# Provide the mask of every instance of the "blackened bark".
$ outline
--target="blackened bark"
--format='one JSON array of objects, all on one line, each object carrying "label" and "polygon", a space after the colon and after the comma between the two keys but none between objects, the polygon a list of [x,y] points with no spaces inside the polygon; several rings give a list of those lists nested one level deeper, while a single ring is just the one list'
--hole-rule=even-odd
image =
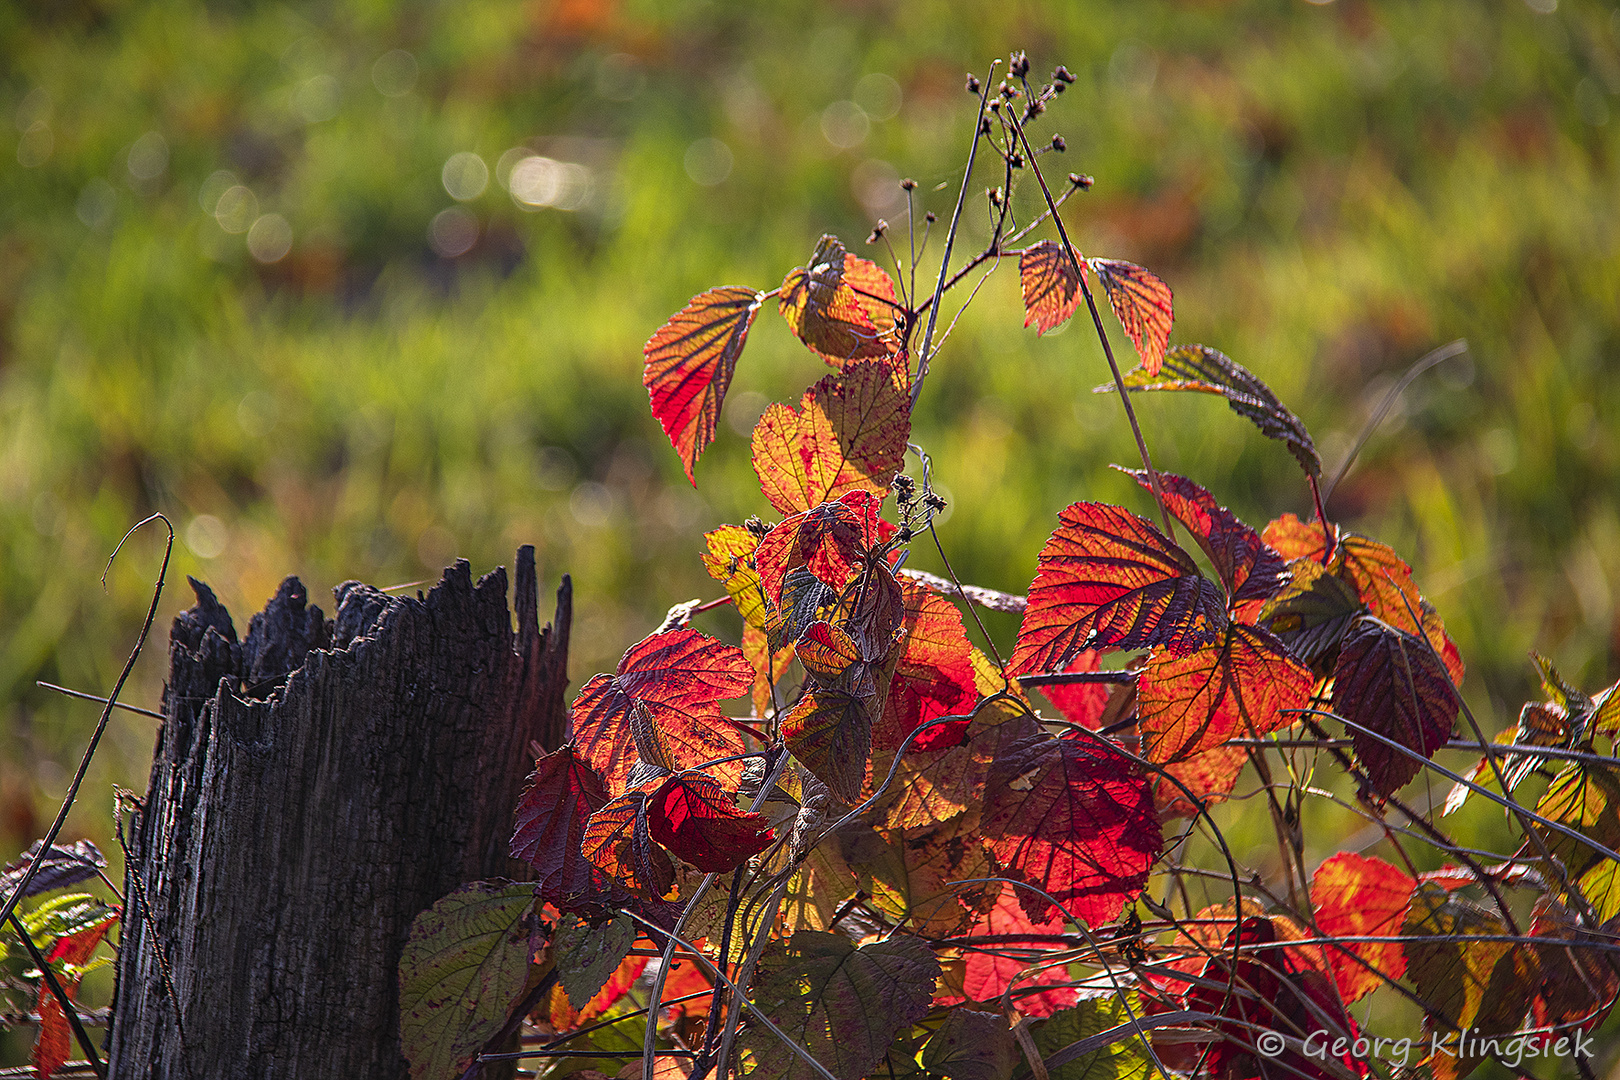
[{"label": "blackened bark", "polygon": [[[504,568],[473,584],[467,562],[459,561],[425,597],[398,598],[353,581],[337,588],[337,617],[326,620],[291,577],[238,642],[231,617],[206,586],[193,581],[198,603],[174,620],[169,674],[149,789],[133,823],[111,1040],[111,1075],[118,1080],[211,1080],[215,1078],[327,1078],[395,1080],[408,1074],[399,1046],[397,964],[412,918],[455,887],[470,880],[526,876],[507,853],[514,807],[535,756],[531,744],[555,749],[563,735],[571,586],[564,577],[552,626],[540,630],[533,549],[518,552],[513,633]],[[166,960],[181,1014],[177,1019],[162,970]]]}]

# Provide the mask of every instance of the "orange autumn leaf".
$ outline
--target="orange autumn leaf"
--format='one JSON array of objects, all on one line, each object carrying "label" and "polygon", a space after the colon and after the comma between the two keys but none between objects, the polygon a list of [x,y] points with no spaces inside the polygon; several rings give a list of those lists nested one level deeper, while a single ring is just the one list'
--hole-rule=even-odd
[{"label": "orange autumn leaf", "polygon": [[1291,711],[1306,706],[1315,679],[1308,669],[1288,655],[1279,641],[1265,630],[1232,622],[1220,640],[1188,653],[1156,652],[1143,668],[1138,681],[1138,713],[1145,758],[1156,763],[1176,762],[1221,745],[1235,737],[1261,737],[1298,719]]},{"label": "orange autumn leaf", "polygon": [[1068,251],[1054,241],[1043,240],[1019,253],[1020,282],[1026,315],[1024,326],[1036,325],[1038,334],[1045,334],[1073,316],[1081,297],[1080,284],[1084,277],[1084,262],[1072,248]]},{"label": "orange autumn leaf", "polygon": [[[1325,860],[1314,874],[1311,891],[1316,907],[1314,921],[1324,936],[1399,938],[1417,881],[1387,861],[1344,851]],[[1351,942],[1323,948],[1345,1004],[1353,1003],[1389,981],[1400,979],[1406,972],[1406,957],[1399,939],[1385,943]]]},{"label": "orange autumn leaf", "polygon": [[1152,376],[1157,374],[1163,361],[1173,320],[1172,293],[1167,284],[1144,268],[1128,262],[1106,259],[1091,259],[1090,264],[1105,288],[1111,305],[1122,326],[1135,345],[1145,374]]},{"label": "orange autumn leaf", "polygon": [[787,274],[779,291],[779,310],[796,336],[836,368],[851,360],[891,357],[898,349],[895,315],[898,309],[894,287],[887,274],[871,262],[848,254],[836,236],[823,235],[807,266],[795,268]]},{"label": "orange autumn leaf", "polygon": [[674,880],[674,868],[668,854],[652,839],[646,806],[649,793],[660,784],[654,780],[613,799],[592,815],[585,830],[582,847],[584,855],[592,864],[627,888],[644,896],[656,899],[667,893]]},{"label": "orange autumn leaf", "polygon": [[798,411],[780,403],[769,406],[753,432],[753,464],[765,496],[780,513],[789,514],[807,510],[857,489],[882,497],[904,462],[910,428],[910,399],[886,363],[864,362],[848,365],[842,372],[826,376],[804,394]]},{"label": "orange autumn leaf", "polygon": [[714,437],[724,398],[750,328],[766,294],[744,287],[722,287],[703,292],[655,332],[644,347],[645,367],[642,381],[649,393],[653,415],[659,420],[683,464],[688,479],[692,481],[695,462]]}]

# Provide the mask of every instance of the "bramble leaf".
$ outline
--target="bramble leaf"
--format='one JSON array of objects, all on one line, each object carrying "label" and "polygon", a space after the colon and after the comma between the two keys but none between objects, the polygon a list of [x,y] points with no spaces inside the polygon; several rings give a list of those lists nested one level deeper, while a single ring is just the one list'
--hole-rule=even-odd
[{"label": "bramble leaf", "polygon": [[[1088,997],[1071,1008],[1052,1014],[1049,1019],[1031,1029],[1036,1049],[1048,1061],[1074,1043],[1128,1023],[1133,1015],[1139,1019],[1144,1013],[1133,991],[1131,1009],[1119,995],[1106,994]],[[1050,1080],[1144,1080],[1157,1073],[1146,1045],[1140,1036],[1132,1035],[1049,1069]]]},{"label": "bramble leaf", "polygon": [[[1620,778],[1615,771],[1620,762],[1613,767],[1595,762],[1571,762],[1556,775],[1536,807],[1537,814],[1574,830],[1611,850],[1620,844]],[[1563,862],[1571,874],[1580,875],[1606,859],[1596,849],[1537,823],[1533,824],[1549,851]]]},{"label": "bramble leaf", "polygon": [[846,802],[856,802],[863,787],[870,754],[873,719],[871,701],[842,690],[816,690],[805,694],[782,718],[782,734],[790,752],[839,798]]},{"label": "bramble leaf", "polygon": [[853,865],[858,861],[860,887],[870,894],[870,905],[914,933],[936,940],[951,936],[968,923],[972,909],[981,906],[986,888],[983,884],[960,885],[956,882],[983,878],[991,873],[988,856],[972,831],[977,815],[968,815],[944,824],[891,832],[886,839],[871,831],[868,835],[876,841],[870,852],[860,844],[845,847],[845,856]]},{"label": "bramble leaf", "polygon": [[1541,977],[1540,990],[1533,1002],[1533,1013],[1537,1027],[1573,1026],[1588,1032],[1604,1021],[1620,993],[1620,979],[1605,949],[1620,925],[1611,920],[1598,929],[1583,928],[1570,910],[1548,895],[1537,900],[1530,930]]},{"label": "bramble leaf", "polygon": [[695,462],[714,437],[725,395],[751,326],[766,294],[744,287],[721,287],[701,293],[653,334],[644,347],[645,366],[643,382],[650,395],[652,410],[682,461],[688,479],[692,481]]},{"label": "bramble leaf", "polygon": [[555,928],[552,938],[553,959],[559,973],[559,980],[573,1009],[584,1009],[606,985],[610,977],[624,962],[637,937],[636,925],[628,915],[620,915],[610,919],[585,920],[571,915],[564,915]]},{"label": "bramble leaf", "polygon": [[760,538],[742,526],[723,525],[705,535],[707,550],[702,556],[706,569],[714,579],[723,583],[736,609],[746,624],[759,630],[764,630],[767,615],[764,591],[753,560]]},{"label": "bramble leaf", "polygon": [[1063,669],[1084,650],[1136,649],[1156,645],[1184,651],[1215,641],[1227,620],[1216,587],[1200,575],[1191,557],[1149,522],[1120,507],[1079,501],[1062,512],[1059,526],[1043,548],[1009,669],[1014,674]]},{"label": "bramble leaf", "polygon": [[986,782],[993,764],[1011,748],[1037,736],[1041,731],[1027,703],[1005,697],[985,700],[975,711],[959,744],[907,754],[901,759],[886,807],[886,825],[890,828],[912,828],[949,820],[984,798]]},{"label": "bramble leaf", "polygon": [[[1213,348],[1197,344],[1177,346],[1164,354],[1162,369],[1150,371],[1146,364],[1126,374],[1124,381],[1127,388],[1133,390],[1191,390],[1223,396],[1233,410],[1255,424],[1265,436],[1284,442],[1309,477],[1320,477],[1322,464],[1313,442],[1303,423],[1279,401],[1267,385],[1252,373]],[[1112,383],[1095,388],[1098,393],[1116,392]]]},{"label": "bramble leaf", "polygon": [[848,364],[841,372],[824,377],[804,394],[798,411],[780,403],[768,406],[752,433],[753,464],[766,498],[783,515],[807,510],[857,489],[871,492],[881,499],[904,462],[910,427],[910,400],[890,366],[879,361]]},{"label": "bramble leaf", "polygon": [[1012,987],[1011,1005],[1026,1016],[1049,1016],[1075,1003],[1079,995],[1064,964],[1025,975],[1026,969],[1040,965],[1043,954],[1057,951],[1051,938],[1066,932],[1067,922],[1055,909],[1047,919],[1032,920],[1018,899],[1026,890],[1002,883],[993,906],[966,932],[969,937],[996,936],[998,942],[980,946],[966,953],[964,989],[970,999],[995,1004]]},{"label": "bramble leaf", "polygon": [[803,566],[832,590],[841,590],[860,567],[864,556],[880,541],[885,530],[893,528],[878,517],[882,499],[863,489],[854,490],[835,500],[789,516],[767,533],[755,550],[755,561],[767,599],[784,608],[783,584],[790,570]]},{"label": "bramble leaf", "polygon": [[1532,992],[1537,985],[1534,953],[1528,948],[1503,942],[1471,939],[1506,936],[1507,930],[1499,917],[1433,883],[1423,882],[1416,889],[1403,929],[1407,975],[1428,1008],[1423,1023],[1432,1047],[1436,1038],[1449,1038],[1450,1049],[1441,1048],[1427,1059],[1438,1080],[1457,1080],[1468,1075],[1481,1059],[1462,1050],[1456,1032],[1469,1028],[1474,1035],[1493,1035],[1515,1030],[1530,1008]]},{"label": "bramble leaf", "polygon": [[[940,968],[929,947],[919,939],[901,936],[859,947],[842,934],[798,930],[785,950],[771,949],[762,964],[754,1005],[840,1080],[861,1080],[882,1058],[897,1033],[927,1014]],[[766,1030],[751,1027],[743,1036],[744,1047],[752,1051],[757,1064],[750,1075],[760,1080],[808,1080],[819,1075]]]},{"label": "bramble leaf", "polygon": [[1122,326],[1135,345],[1141,360],[1142,370],[1150,376],[1158,374],[1163,361],[1173,320],[1172,292],[1166,283],[1143,267],[1125,261],[1095,258],[1088,262],[1106,289],[1109,301]]},{"label": "bramble leaf", "polygon": [[1290,656],[1268,631],[1231,622],[1221,640],[1188,653],[1155,652],[1138,677],[1137,699],[1144,758],[1160,764],[1180,761],[1220,745],[1234,737],[1261,737],[1298,719],[1288,711],[1305,707],[1315,679],[1308,670]]},{"label": "bramble leaf", "polygon": [[[636,755],[653,762],[668,759],[667,769],[693,768],[713,760],[742,753],[738,732],[723,718],[717,703],[749,692],[755,673],[739,649],[687,628],[652,634],[626,651],[614,675],[599,674],[587,682],[571,708],[571,725],[582,756],[605,778],[610,792],[623,790]],[[740,762],[716,766],[718,777],[734,779],[741,775]]]},{"label": "bramble leaf", "polygon": [[647,810],[652,838],[691,865],[708,873],[728,872],[766,848],[775,836],[765,816],[738,808],[732,798],[713,777],[703,772],[682,772],[667,778],[648,801]]},{"label": "bramble leaf", "polygon": [[1354,587],[1338,575],[1327,572],[1316,559],[1301,557],[1288,564],[1293,579],[1263,607],[1256,621],[1267,625],[1292,653],[1309,664],[1331,664],[1350,624],[1367,610]]},{"label": "bramble leaf", "polygon": [[[1190,799],[1188,793],[1207,805],[1222,801],[1229,795],[1248,760],[1248,751],[1242,746],[1218,746],[1165,766],[1168,776],[1158,776],[1154,782],[1154,800],[1162,819],[1197,816],[1198,808]],[[1181,784],[1171,782],[1170,776]]]},{"label": "bramble leaf", "polygon": [[[1056,739],[1042,734],[1005,750],[994,764],[987,782],[981,834],[998,862],[1013,875],[1038,887],[1091,927],[1115,918],[1127,900],[1140,892],[1163,841],[1147,782],[1135,764],[1089,735]],[[1019,901],[1033,920],[1045,919],[1052,905],[1031,890],[1020,890]]]},{"label": "bramble leaf", "polygon": [[510,845],[511,856],[529,863],[538,873],[533,887],[548,900],[565,903],[569,897],[585,895],[592,890],[592,866],[583,856],[582,844],[587,821],[610,799],[604,782],[589,764],[577,756],[573,743],[567,743],[557,751],[540,756],[516,807],[516,827]]},{"label": "bramble leaf", "polygon": [[806,267],[797,267],[786,275],[779,292],[779,310],[796,336],[835,367],[852,359],[890,357],[900,346],[895,324],[897,305],[892,280],[872,262],[848,254],[836,236],[823,235]]},{"label": "bramble leaf", "polygon": [[[98,870],[106,867],[106,858],[90,840],[82,839],[69,844],[53,844],[35,875],[22,899],[74,885],[97,875]],[[42,840],[36,840],[23,854],[0,870],[0,898],[9,898],[26,875],[31,864],[38,856]]]},{"label": "bramble leaf", "polygon": [[[1076,683],[1070,684],[1041,685],[1038,690],[1067,721],[1092,730],[1098,730],[1100,720],[1107,708],[1110,695],[1110,686],[1102,683]],[[1082,650],[1069,660],[1061,673],[1086,673],[1100,670],[1101,654],[1094,650]]]},{"label": "bramble leaf", "polygon": [[1358,728],[1370,729],[1429,759],[1450,737],[1460,701],[1447,671],[1421,640],[1372,617],[1362,616],[1355,621],[1343,641],[1335,671],[1331,701],[1334,712],[1359,726],[1350,731],[1357,757],[1366,769],[1373,788],[1379,795],[1390,795],[1418,774],[1420,763]]},{"label": "bramble leaf", "polygon": [[1009,1080],[1019,1055],[1006,1018],[1000,1015],[964,1009],[952,1009],[938,1029],[930,1036],[922,1057],[922,1064],[929,1072],[953,1080]]},{"label": "bramble leaf", "polygon": [[[1239,606],[1266,600],[1289,580],[1288,568],[1282,556],[1264,543],[1258,533],[1217,502],[1211,493],[1193,481],[1175,474],[1160,472],[1159,477],[1166,508],[1192,535],[1209,558],[1228,594],[1228,610],[1237,618]],[[1153,488],[1145,470],[1124,470],[1150,492]]]},{"label": "bramble leaf", "polygon": [[533,884],[491,881],[467,884],[441,899],[414,919],[400,959],[400,1038],[414,1080],[433,1080],[461,1074],[486,1042],[501,1028],[525,987],[530,965],[531,927],[535,900]]},{"label": "bramble leaf", "polygon": [[[1343,851],[1324,861],[1314,874],[1311,892],[1316,906],[1314,920],[1323,935],[1335,937],[1399,937],[1417,881],[1387,861]],[[1350,942],[1323,948],[1343,1001],[1349,1005],[1384,985],[1386,980],[1397,980],[1405,974],[1406,958],[1400,942]]]},{"label": "bramble leaf", "polygon": [[[118,914],[109,911],[95,920],[57,939],[46,951],[45,955],[70,1003],[76,1002],[81,977],[80,972],[112,926],[118,921]],[[41,1025],[32,1056],[37,1076],[46,1080],[67,1062],[73,1043],[72,1027],[59,1001],[46,982],[40,978],[36,1007]],[[52,856],[65,865],[58,869],[44,865],[34,881],[53,871],[71,876],[73,866],[81,866],[100,854],[88,841],[80,841],[70,848],[52,847]]]},{"label": "bramble leaf", "polygon": [[[978,697],[972,657],[973,648],[966,635],[960,610],[953,604],[911,580],[902,580],[899,584],[904,601],[904,637],[886,703],[879,749],[893,749],[918,726],[939,716],[970,713]],[[943,723],[920,734],[910,747],[917,751],[949,746],[959,742],[970,721],[965,716],[960,722]]]},{"label": "bramble leaf", "polygon": [[1073,316],[1081,297],[1080,284],[1084,274],[1085,260],[1077,254],[1073,256],[1054,241],[1042,240],[1021,252],[1019,263],[1021,289],[1026,316],[1024,326],[1036,325],[1038,334],[1045,334]]},{"label": "bramble leaf", "polygon": [[646,806],[648,795],[662,781],[651,781],[613,799],[594,814],[588,822],[582,846],[585,857],[594,865],[627,888],[643,896],[656,899],[665,895],[674,881],[674,869],[668,854],[652,840]]}]

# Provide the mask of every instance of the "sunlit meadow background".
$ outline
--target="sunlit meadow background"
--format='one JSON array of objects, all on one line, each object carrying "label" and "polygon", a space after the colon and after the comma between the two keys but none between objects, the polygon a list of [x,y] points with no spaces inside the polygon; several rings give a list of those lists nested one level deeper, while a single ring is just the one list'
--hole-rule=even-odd
[{"label": "sunlit meadow background", "polygon": [[[750,473],[747,433],[768,400],[792,400],[825,370],[769,312],[760,318],[694,491],[646,406],[639,346],[689,295],[717,283],[772,287],[830,230],[857,250],[878,216],[905,248],[900,176],[918,179],[918,205],[948,217],[972,127],[963,74],[1022,46],[1040,74],[1063,62],[1079,78],[1041,123],[1068,143],[1046,166],[1097,177],[1064,215],[1084,252],[1142,261],[1176,290],[1176,340],[1211,343],[1261,375],[1310,424],[1331,473],[1392,381],[1429,349],[1465,337],[1470,349],[1413,384],[1331,501],[1332,515],[1402,551],[1469,661],[1468,697],[1489,731],[1508,725],[1536,684],[1526,654],[1536,648],[1590,690],[1620,676],[1620,176],[1620,12],[1572,0],[1114,3],[513,0],[300,3],[69,0],[0,6],[0,727],[0,856],[9,858],[45,828],[93,724],[96,709],[36,687],[42,679],[105,694],[132,644],[162,549],[150,528],[100,574],[122,532],[153,510],[169,515],[179,537],[157,628],[124,698],[154,708],[161,694],[167,622],[190,602],[187,573],[211,584],[244,628],[284,575],[298,574],[326,610],[337,582],[428,583],[457,555],[482,574],[534,543],[546,588],[574,576],[573,680],[607,668],[674,603],[718,594],[697,560],[702,530],[768,510]],[[1107,374],[1088,325],[1040,338],[1024,329],[1011,266],[990,279],[939,355],[914,427],[952,504],[940,537],[965,580],[1021,592],[1059,509],[1083,497],[1147,508],[1143,494],[1105,465],[1136,455],[1115,401],[1090,392]],[[1310,505],[1293,460],[1212,399],[1143,398],[1138,405],[1158,465],[1192,475],[1254,523]],[[144,790],[156,722],[118,713],[66,832],[110,845],[112,784]],[[975,181],[960,252],[984,243],[987,171]],[[1310,843],[1329,851],[1354,823],[1334,818]],[[717,611],[702,627],[731,635],[735,616]],[[911,565],[939,569],[938,555],[919,544]],[[938,229],[918,280],[937,272]]]}]

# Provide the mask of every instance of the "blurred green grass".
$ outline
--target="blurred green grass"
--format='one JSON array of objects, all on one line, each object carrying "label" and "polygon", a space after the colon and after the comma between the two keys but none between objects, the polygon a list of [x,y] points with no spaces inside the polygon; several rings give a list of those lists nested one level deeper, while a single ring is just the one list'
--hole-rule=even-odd
[{"label": "blurred green grass", "polygon": [[[674,603],[716,593],[697,560],[701,530],[766,510],[750,469],[746,433],[767,400],[793,400],[826,370],[767,312],[740,365],[720,435],[688,487],[639,386],[640,343],[693,293],[721,282],[770,288],[830,230],[857,249],[900,174],[917,178],[924,205],[948,217],[970,128],[962,73],[1023,46],[1041,73],[1062,62],[1079,77],[1043,122],[1068,140],[1051,165],[1098,178],[1064,215],[1084,251],[1144,262],[1176,289],[1176,340],[1213,344],[1264,377],[1312,428],[1331,472],[1384,392],[1422,353],[1461,336],[1471,349],[1416,382],[1332,501],[1333,516],[1401,550],[1469,661],[1468,696],[1488,728],[1506,726],[1536,685],[1525,653],[1534,647],[1594,690],[1620,676],[1620,389],[1620,14],[1596,2],[1188,2],[1179,4],[552,2],[266,4],[80,0],[0,9],[0,112],[14,119],[14,152],[0,159],[0,853],[11,855],[44,829],[95,715],[34,685],[41,679],[105,693],[134,638],[162,546],[149,529],[98,583],[106,557],[130,523],[161,509],[181,536],[158,630],[125,697],[155,706],[162,686],[165,622],[190,602],[183,574],[209,581],[244,626],[285,574],[298,573],[318,600],[350,577],[385,585],[429,579],[458,554],[483,573],[534,542],[548,586],[566,571],[575,581],[574,681],[608,667]],[[963,579],[1021,592],[1059,509],[1077,498],[1145,502],[1107,463],[1134,461],[1135,449],[1112,400],[1089,393],[1107,374],[1086,326],[1038,339],[1023,329],[1014,270],[987,282],[940,355],[914,426],[953,505],[940,536]],[[1292,459],[1214,401],[1147,396],[1138,405],[1158,466],[1192,475],[1254,523],[1310,506]],[[107,840],[111,783],[144,790],[153,723],[120,713],[67,832]],[[550,175],[574,210],[524,207],[505,190],[513,160],[531,154],[584,168]],[[475,153],[491,176],[477,198],[452,200],[442,170],[455,153]],[[966,226],[962,250],[984,239],[983,211]],[[918,544],[912,565],[939,570],[938,555]],[[733,632],[725,611],[704,628]]]}]

